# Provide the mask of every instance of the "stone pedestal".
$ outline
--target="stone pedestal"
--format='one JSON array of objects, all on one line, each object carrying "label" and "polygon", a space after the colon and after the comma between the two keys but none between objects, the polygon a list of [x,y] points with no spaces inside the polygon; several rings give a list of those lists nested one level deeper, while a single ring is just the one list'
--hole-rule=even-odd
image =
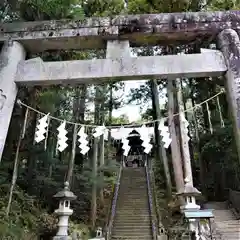
[{"label": "stone pedestal", "polygon": [[157,240],[168,240],[168,236],[165,234],[161,235],[159,235],[157,236]]},{"label": "stone pedestal", "polygon": [[3,151],[8,131],[10,122],[15,101],[17,94],[17,87],[14,81],[15,79],[18,65],[21,61],[25,59],[25,53],[24,49],[21,44],[17,42],[12,42],[10,41],[5,43],[2,49],[0,56],[0,127],[0,162],[1,160]]},{"label": "stone pedestal", "polygon": [[69,236],[56,236],[52,238],[54,239],[52,240],[75,240],[73,239]]},{"label": "stone pedestal", "polygon": [[224,29],[218,36],[218,45],[224,56],[228,70],[226,74],[226,85],[227,95],[229,106],[233,120],[234,132],[237,148],[239,160],[240,162],[240,40],[238,35],[236,31],[232,29]]}]

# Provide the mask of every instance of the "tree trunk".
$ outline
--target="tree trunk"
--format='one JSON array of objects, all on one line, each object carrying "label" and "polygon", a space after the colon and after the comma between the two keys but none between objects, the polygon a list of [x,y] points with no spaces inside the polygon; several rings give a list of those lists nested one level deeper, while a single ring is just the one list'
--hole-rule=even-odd
[{"label": "tree trunk", "polygon": [[87,85],[83,84],[81,87],[80,99],[79,104],[78,110],[79,112],[79,117],[78,121],[82,123],[84,122],[85,118],[86,101],[87,91]]},{"label": "tree trunk", "polygon": [[28,136],[28,140],[30,147],[29,151],[29,155],[27,169],[27,180],[28,184],[27,189],[28,189],[28,193],[31,193],[32,189],[32,185],[33,179],[36,173],[36,168],[37,166],[36,161],[37,163],[36,154],[35,139],[34,141],[35,135],[37,118],[37,114],[36,112],[32,112],[32,118],[31,125],[30,134],[26,135]]},{"label": "tree trunk", "polygon": [[[159,163],[162,159],[166,181],[167,189],[167,193],[168,197],[171,197],[172,195],[172,186],[171,177],[169,169],[168,160],[166,153],[166,151],[161,140],[161,139],[158,128],[159,124],[160,123],[156,122],[154,132],[155,130],[156,147],[157,149],[156,150],[157,156]],[[157,81],[155,80],[151,80],[152,101],[153,108],[155,113],[155,119],[161,119],[162,116],[161,115],[159,101],[159,95]]]},{"label": "tree trunk", "polygon": [[[112,119],[113,103],[113,91],[112,84],[110,84],[110,92],[109,107],[108,123],[110,126],[112,123]],[[108,142],[106,150],[106,154],[107,162],[108,163],[110,162],[111,150],[111,128],[108,133]]]},{"label": "tree trunk", "polygon": [[[104,134],[100,136],[99,147],[99,165],[101,169],[103,167],[105,163],[104,152]],[[102,99],[100,110],[100,124],[102,125],[104,124],[105,108],[105,100],[106,100],[103,96]],[[101,186],[100,191],[100,201],[103,206],[104,204],[104,186]],[[104,182],[104,176],[102,170],[101,170],[100,174],[100,178],[102,183]],[[104,96],[107,89],[106,87],[102,87],[102,94],[104,94]]]},{"label": "tree trunk", "polygon": [[[91,216],[92,228],[94,231],[96,222],[97,214],[97,181],[98,154],[98,139],[96,138],[94,138],[93,147],[92,166],[92,181],[93,179],[92,188],[92,192],[91,211]],[[98,125],[99,124],[100,110],[100,106],[99,102],[100,98],[100,91],[99,86],[95,86],[95,104],[94,121],[95,125]]]},{"label": "tree trunk", "polygon": [[[104,136],[103,134],[100,138],[99,147],[99,160],[100,160],[99,162],[100,168],[104,166]],[[102,187],[101,185],[100,194],[100,201],[103,207],[104,204],[104,186]],[[101,169],[100,177],[102,184],[104,181],[104,175],[102,170]]]},{"label": "tree trunk", "polygon": [[69,162],[68,168],[67,179],[66,179],[69,184],[69,186],[71,186],[73,173],[75,159],[76,151],[77,134],[77,125],[74,125],[72,141],[72,147],[71,158]]},{"label": "tree trunk", "polygon": [[97,180],[97,176],[98,154],[98,139],[96,138],[94,138],[93,149],[92,166],[92,183],[93,181],[92,188],[92,193],[91,210],[91,224],[92,230],[95,230],[95,227],[97,215],[97,183],[96,185]]},{"label": "tree trunk", "polygon": [[17,145],[15,157],[14,164],[12,179],[9,195],[8,206],[7,204],[6,212],[6,216],[9,216],[11,205],[12,201],[13,193],[16,183],[18,175],[19,159],[19,153],[22,141],[23,137],[24,139],[26,127],[28,114],[28,109],[26,109],[25,116],[23,123],[22,125],[20,122],[20,132]]},{"label": "tree trunk", "polygon": [[13,172],[11,185],[10,190],[8,204],[6,210],[6,216],[10,215],[9,214],[12,200],[13,193],[16,183],[18,174],[19,158],[19,152],[22,139],[20,135],[18,141],[16,153],[14,163],[14,167]]},{"label": "tree trunk", "polygon": [[168,115],[169,117],[168,122],[170,130],[170,134],[172,139],[171,147],[172,157],[172,162],[174,170],[174,175],[177,191],[180,191],[184,186],[183,172],[181,155],[180,148],[177,138],[175,125],[174,116],[173,117],[174,111],[174,98],[173,93],[174,89],[172,80],[168,80],[168,89],[167,87],[168,95]]}]

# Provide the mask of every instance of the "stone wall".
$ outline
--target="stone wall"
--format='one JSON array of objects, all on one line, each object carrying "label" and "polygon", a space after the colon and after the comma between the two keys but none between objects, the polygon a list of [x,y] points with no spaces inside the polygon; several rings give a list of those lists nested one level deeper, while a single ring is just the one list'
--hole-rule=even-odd
[{"label": "stone wall", "polygon": [[240,191],[235,191],[230,189],[229,192],[229,201],[238,213],[239,215],[240,213]]}]

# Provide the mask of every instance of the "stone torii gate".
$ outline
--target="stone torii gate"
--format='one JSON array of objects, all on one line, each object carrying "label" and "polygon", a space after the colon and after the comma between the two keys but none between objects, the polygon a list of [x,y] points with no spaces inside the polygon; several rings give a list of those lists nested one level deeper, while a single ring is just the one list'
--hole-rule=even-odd
[{"label": "stone torii gate", "polygon": [[[237,32],[240,28],[240,11],[230,11],[226,12],[209,12],[139,15],[84,19],[75,21],[71,20],[5,23],[0,25],[0,42],[4,44],[1,54],[0,67],[0,160],[1,158],[16,97],[19,86],[44,86],[54,84],[71,84],[100,83],[111,79],[120,80],[148,79],[154,77],[171,79],[182,77],[197,77],[220,76],[226,74],[227,93],[234,123],[236,142],[238,146],[238,153],[240,157],[240,135],[239,131],[240,119],[240,97],[240,40]],[[217,37],[220,51],[213,51],[195,54],[159,56],[131,57],[129,46],[137,47],[147,45],[171,45],[187,44],[193,41],[211,41]],[[44,62],[39,58],[25,60],[26,52],[38,52],[55,49],[100,49],[107,48],[106,59],[102,59],[55,62]]]}]

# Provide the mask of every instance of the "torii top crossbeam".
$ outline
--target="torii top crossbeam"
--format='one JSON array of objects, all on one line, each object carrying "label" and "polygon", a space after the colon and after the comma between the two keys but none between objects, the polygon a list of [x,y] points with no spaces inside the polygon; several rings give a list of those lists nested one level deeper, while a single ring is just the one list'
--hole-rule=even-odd
[{"label": "torii top crossbeam", "polygon": [[[240,11],[227,11],[223,12],[173,13],[159,14],[131,15],[102,18],[91,18],[80,20],[67,20],[32,22],[19,22],[0,24],[0,44],[5,42],[0,55],[0,160],[6,139],[10,121],[18,90],[18,86],[43,86],[55,84],[81,84],[98,83],[107,81],[160,78],[173,79],[181,77],[189,77],[226,76],[227,93],[233,118],[234,128],[238,153],[240,160],[240,41],[238,33],[240,26]],[[210,41],[217,38],[219,50],[193,54],[180,55],[131,57],[129,46],[164,45],[173,45],[186,44],[196,41]],[[55,62],[44,62],[40,58],[26,59],[26,52],[40,52],[45,50],[64,49],[99,49],[106,48],[106,59],[79,60]]]},{"label": "torii top crossbeam", "polygon": [[212,39],[223,29],[230,28],[236,30],[240,29],[240,11],[230,11],[222,12],[199,12],[151,14],[118,16],[98,18],[98,17],[79,20],[38,21],[34,22],[19,22],[0,24],[0,43],[9,39],[19,41],[28,51],[35,52],[52,49],[91,49],[106,48],[106,40],[129,40],[131,46],[156,45],[187,43],[197,40]]}]

